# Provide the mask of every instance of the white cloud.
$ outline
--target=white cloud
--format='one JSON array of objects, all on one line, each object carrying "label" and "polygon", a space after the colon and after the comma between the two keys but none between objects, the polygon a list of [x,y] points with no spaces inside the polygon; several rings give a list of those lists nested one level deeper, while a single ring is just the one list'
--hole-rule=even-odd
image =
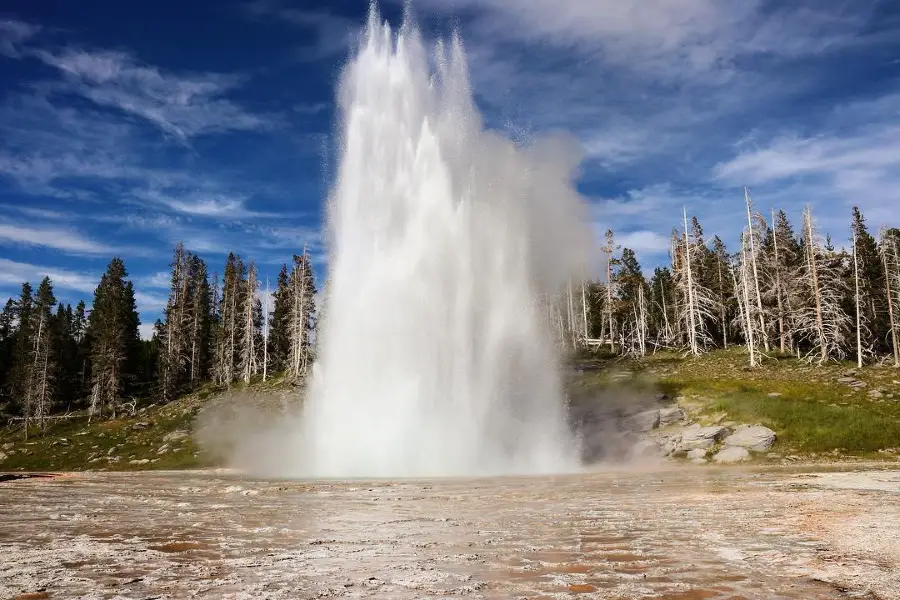
[{"label": "white cloud", "polygon": [[167,301],[167,296],[159,294],[148,293],[136,290],[135,293],[135,298],[138,310],[139,313],[152,312],[156,313],[165,308]]},{"label": "white cloud", "polygon": [[643,253],[654,253],[668,251],[670,248],[670,237],[651,231],[642,230],[627,233],[620,235],[616,241],[621,246],[634,250],[639,256]]},{"label": "white cloud", "polygon": [[20,52],[19,45],[37,34],[41,29],[39,26],[12,19],[0,19],[0,55],[4,55],[8,57],[16,58],[20,56]]},{"label": "white cloud", "polygon": [[115,252],[111,247],[85,237],[76,232],[57,228],[46,228],[32,227],[8,223],[0,223],[0,243],[9,243],[50,248],[76,254],[107,254]]},{"label": "white cloud", "polygon": [[75,272],[60,268],[41,266],[0,258],[0,283],[7,285],[13,285],[17,287],[27,281],[34,284],[46,276],[50,278],[55,287],[89,294],[93,293],[99,280],[98,276],[92,274]]},{"label": "white cloud", "polygon": [[145,341],[149,341],[153,339],[155,323],[141,323],[139,326],[139,334],[141,339]]},{"label": "white cloud", "polygon": [[37,50],[32,54],[48,65],[58,69],[64,78],[54,90],[76,93],[102,106],[116,108],[147,120],[182,141],[197,135],[219,132],[262,129],[267,126],[267,119],[248,112],[223,96],[241,83],[239,77],[214,73],[184,74],[167,73],[155,67],[140,64],[128,54],[118,52],[66,49],[56,52]]}]

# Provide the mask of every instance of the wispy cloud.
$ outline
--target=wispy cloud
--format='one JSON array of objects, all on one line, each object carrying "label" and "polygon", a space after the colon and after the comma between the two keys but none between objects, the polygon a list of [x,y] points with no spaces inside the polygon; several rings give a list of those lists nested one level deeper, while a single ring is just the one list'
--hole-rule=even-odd
[{"label": "wispy cloud", "polygon": [[246,111],[223,96],[243,82],[239,76],[213,73],[183,74],[168,73],[152,66],[139,64],[133,57],[123,52],[93,51],[68,48],[58,51],[36,50],[31,53],[48,65],[59,70],[63,77],[61,82],[50,90],[62,93],[76,93],[102,106],[115,108],[143,118],[179,140],[184,140],[201,134],[246,130],[256,130],[267,126],[267,119]]},{"label": "wispy cloud", "polygon": [[37,34],[41,28],[37,25],[10,19],[0,19],[0,55],[15,58],[20,57],[20,52],[19,45],[26,41]]},{"label": "wispy cloud", "polygon": [[0,222],[0,243],[42,247],[49,248],[75,254],[109,254],[115,252],[113,248],[97,241],[87,238],[75,231],[52,227],[35,227],[17,224]]},{"label": "wispy cloud", "polygon": [[244,14],[253,19],[274,19],[312,33],[293,56],[302,61],[312,62],[331,57],[346,51],[354,35],[359,31],[360,23],[326,9],[316,9],[300,8],[279,0],[254,0],[240,5]]},{"label": "wispy cloud", "polygon": [[17,287],[26,281],[34,284],[47,275],[57,288],[75,291],[87,294],[93,293],[100,278],[93,274],[76,272],[54,267],[49,267],[14,261],[0,257],[0,285]]}]

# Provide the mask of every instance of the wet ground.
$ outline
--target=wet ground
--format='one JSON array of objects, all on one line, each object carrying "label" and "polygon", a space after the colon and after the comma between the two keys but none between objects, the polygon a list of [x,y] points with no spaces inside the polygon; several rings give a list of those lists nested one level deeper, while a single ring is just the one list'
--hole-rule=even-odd
[{"label": "wet ground", "polygon": [[457,596],[469,598],[645,598],[689,599],[788,598],[900,598],[900,471],[815,473],[781,470],[673,468],[639,473],[616,471],[552,478],[383,482],[310,483],[249,479],[221,472],[104,473],[10,480],[0,484],[0,598],[317,598],[326,597],[406,599]]}]

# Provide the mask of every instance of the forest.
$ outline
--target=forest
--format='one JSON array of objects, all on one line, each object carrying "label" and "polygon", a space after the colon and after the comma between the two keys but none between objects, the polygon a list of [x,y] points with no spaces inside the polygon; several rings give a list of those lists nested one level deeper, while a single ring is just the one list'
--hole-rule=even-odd
[{"label": "forest", "polygon": [[710,350],[739,344],[746,347],[750,367],[759,366],[766,356],[789,354],[813,363],[851,359],[861,367],[865,364],[888,361],[900,366],[897,320],[900,308],[900,229],[883,228],[876,239],[869,231],[862,213],[854,206],[846,246],[837,249],[830,236],[821,236],[809,205],[804,211],[798,233],[784,211],[771,211],[769,218],[755,211],[749,193],[745,189],[746,219],[736,252],[729,252],[718,235],[706,241],[700,221],[683,214],[681,226],[671,232],[670,265],[656,268],[648,281],[633,250],[616,246],[614,232],[607,230],[602,251],[606,275],[603,282],[583,282],[579,290],[570,285],[562,301],[553,303],[559,342],[592,347],[607,345],[611,351],[640,357],[660,350],[676,350],[696,357]]},{"label": "forest", "polygon": [[179,243],[172,258],[170,293],[162,320],[156,320],[152,340],[141,340],[134,288],[122,259],[112,258],[95,291],[91,307],[80,301],[76,306],[57,304],[51,279],[46,276],[35,289],[29,282],[23,283],[19,299],[8,299],[0,315],[0,415],[4,422],[22,422],[26,430],[32,425],[43,427],[51,420],[86,410],[89,418],[115,417],[144,399],[166,402],[209,381],[226,388],[236,381],[249,382],[251,378],[279,372],[294,380],[302,378],[312,358],[315,323],[315,278],[308,253],[293,256],[291,265],[283,264],[268,309],[264,311],[260,284],[254,262],[244,263],[239,255],[228,254],[221,279],[216,273],[210,278],[206,263]]},{"label": "forest", "polygon": [[[784,211],[772,211],[768,217],[756,212],[746,190],[746,220],[737,251],[731,252],[717,235],[707,242],[699,219],[683,213],[680,226],[672,230],[670,262],[646,278],[634,250],[617,246],[614,231],[607,231],[600,250],[603,273],[596,281],[575,282],[547,301],[545,314],[560,346],[567,351],[604,351],[638,358],[659,351],[677,351],[688,357],[736,345],[745,346],[749,367],[761,367],[766,357],[791,355],[814,364],[851,358],[860,366],[889,361],[900,366],[897,332],[900,307],[900,230],[893,228],[871,235],[861,212],[853,207],[846,245],[838,249],[829,236],[821,236],[808,206],[797,232]],[[267,307],[255,264],[230,253],[222,273],[210,275],[206,262],[179,243],[172,254],[170,296],[151,340],[140,340],[134,288],[121,258],[111,260],[96,289],[91,306],[57,304],[49,277],[36,284],[24,283],[18,299],[9,299],[0,314],[0,419],[38,426],[81,410],[91,418],[114,417],[145,399],[166,403],[209,382],[224,387],[277,373],[293,382],[302,380],[314,358],[317,319],[315,274],[305,250],[282,267]]]}]

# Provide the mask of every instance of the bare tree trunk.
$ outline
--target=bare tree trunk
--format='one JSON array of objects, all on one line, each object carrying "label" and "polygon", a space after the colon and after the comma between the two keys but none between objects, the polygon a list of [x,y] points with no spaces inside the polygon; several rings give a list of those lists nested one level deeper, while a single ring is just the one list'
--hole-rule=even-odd
[{"label": "bare tree trunk", "polygon": [[751,211],[751,202],[748,189],[744,187],[747,212],[749,233],[750,253],[752,268],[753,272],[754,288],[759,315],[761,334],[763,340],[765,351],[769,352],[768,338],[766,334],[766,328],[760,289],[757,265],[755,244]]},{"label": "bare tree trunk", "polygon": [[690,251],[690,243],[688,237],[686,214],[686,207],[684,210],[684,245],[685,253],[684,266],[687,276],[687,293],[689,321],[689,343],[691,352],[695,357],[700,355],[697,339],[697,333],[698,326],[694,298],[694,291]]},{"label": "bare tree trunk", "polygon": [[720,322],[722,327],[723,341],[723,349],[727,349],[728,347],[727,326],[728,328],[724,289],[724,280],[722,272],[722,260],[717,260],[717,266],[719,285],[719,296],[720,318]]},{"label": "bare tree trunk", "polygon": [[813,240],[812,217],[808,206],[804,214],[805,226],[807,237],[806,249],[807,253],[807,261],[810,271],[811,283],[815,304],[816,325],[820,341],[821,362],[825,363],[828,359],[828,353],[826,339],[826,333],[823,320],[821,290],[818,275],[818,270],[816,262],[815,247]]},{"label": "bare tree trunk", "polygon": [[588,316],[588,306],[586,300],[586,296],[585,283],[583,280],[581,283],[582,300],[583,310],[583,333],[585,341],[589,339]]},{"label": "bare tree trunk", "polygon": [[[882,255],[885,273],[886,291],[888,303],[889,321],[890,326],[895,367],[900,367],[900,345],[898,345],[897,332],[894,313],[894,301],[891,280],[894,275],[890,269],[887,257],[887,249],[884,248]],[[896,243],[891,243],[894,251],[895,269],[900,269],[900,263],[897,263],[897,254]],[[888,240],[883,240],[882,247],[886,244]]]},{"label": "bare tree trunk", "polygon": [[858,368],[862,368],[863,364],[863,360],[861,336],[861,314],[860,301],[859,278],[858,256],[857,247],[857,237],[855,229],[852,236],[853,250],[852,254],[854,270],[854,297],[856,316],[856,336],[857,364]]},{"label": "bare tree trunk", "polygon": [[780,271],[781,267],[779,260],[777,233],[774,208],[771,212],[772,218],[772,236],[774,248],[775,291],[777,303],[780,353],[784,353],[786,349],[786,340],[784,318],[784,314],[782,302],[781,279]]},{"label": "bare tree trunk", "polygon": [[266,280],[266,284],[265,305],[263,314],[264,322],[264,341],[263,374],[263,382],[267,380],[268,349],[269,331],[269,280],[267,275]]},{"label": "bare tree trunk", "polygon": [[[759,366],[756,355],[756,344],[754,336],[754,324],[750,309],[750,297],[748,277],[746,261],[746,241],[742,239],[742,247],[741,251],[744,256],[741,267],[741,272],[740,287],[741,291],[738,302],[741,313],[741,319],[744,325],[746,343],[750,356],[750,366],[753,367]],[[734,283],[736,292],[738,288],[738,281],[733,270]]]},{"label": "bare tree trunk", "polygon": [[662,308],[664,323],[666,344],[670,344],[671,342],[672,334],[670,324],[668,318],[668,313],[666,299],[666,293],[663,281],[660,278],[660,284],[662,304]]}]

